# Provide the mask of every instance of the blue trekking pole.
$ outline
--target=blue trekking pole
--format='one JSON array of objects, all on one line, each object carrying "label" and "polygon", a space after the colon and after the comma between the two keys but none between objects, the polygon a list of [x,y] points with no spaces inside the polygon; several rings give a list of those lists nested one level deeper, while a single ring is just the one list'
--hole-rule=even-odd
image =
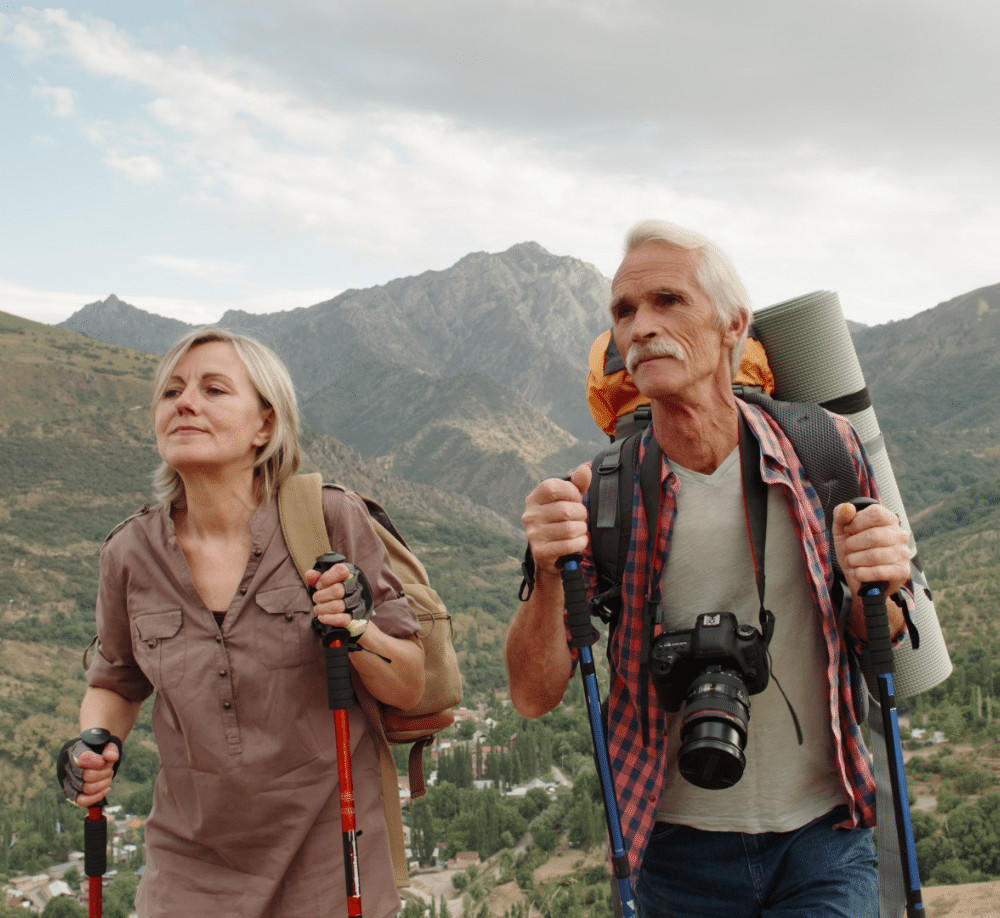
[{"label": "blue trekking pole", "polygon": [[635,908],[628,859],[625,853],[619,813],[605,736],[595,668],[591,648],[595,640],[580,565],[581,555],[573,555],[560,559],[559,563],[565,596],[565,603],[571,637],[570,646],[579,650],[579,667],[583,682],[612,852],[611,862],[617,889],[621,918],[635,918]]},{"label": "blue trekking pole", "polygon": [[[884,582],[867,582],[862,584],[859,592],[863,602],[867,632],[868,651],[872,672],[876,678],[886,746],[890,780],[901,859],[906,901],[905,911],[907,918],[919,918],[924,915],[916,857],[915,846],[904,767],[893,682],[894,665],[885,594],[888,584]],[[870,498],[859,498],[849,501],[859,510],[877,502]]]}]

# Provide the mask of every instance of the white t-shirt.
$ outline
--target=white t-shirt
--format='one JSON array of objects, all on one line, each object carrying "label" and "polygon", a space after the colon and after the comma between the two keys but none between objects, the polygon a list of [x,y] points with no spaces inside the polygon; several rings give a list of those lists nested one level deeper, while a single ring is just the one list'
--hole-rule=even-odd
[{"label": "white t-shirt", "polygon": [[[677,766],[683,711],[670,717],[667,770],[658,819],[706,830],[754,833],[795,830],[847,800],[837,774],[830,716],[827,651],[810,592],[802,552],[780,486],[769,486],[765,559],[765,605],[775,616],[774,636],[770,644],[771,678],[765,691],[751,696],[745,770],[741,779],[729,789],[702,789],[685,780]],[[679,480],[677,514],[662,582],[662,621],[667,631],[692,629],[700,613],[732,612],[740,623],[759,627],[759,603],[743,499],[739,449],[735,450],[712,475],[699,474],[670,463]],[[798,717],[804,737],[803,745],[798,746],[794,723],[774,677],[784,689]]]}]

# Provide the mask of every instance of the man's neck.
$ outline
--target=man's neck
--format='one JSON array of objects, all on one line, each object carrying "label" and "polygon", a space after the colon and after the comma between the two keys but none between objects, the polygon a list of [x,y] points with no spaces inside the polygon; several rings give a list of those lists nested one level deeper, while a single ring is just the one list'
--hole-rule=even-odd
[{"label": "man's neck", "polygon": [[712,474],[739,444],[739,420],[738,407],[729,390],[728,397],[714,398],[705,403],[694,404],[679,400],[657,400],[652,403],[652,422],[655,436],[662,451],[667,458],[690,470],[705,474]]}]

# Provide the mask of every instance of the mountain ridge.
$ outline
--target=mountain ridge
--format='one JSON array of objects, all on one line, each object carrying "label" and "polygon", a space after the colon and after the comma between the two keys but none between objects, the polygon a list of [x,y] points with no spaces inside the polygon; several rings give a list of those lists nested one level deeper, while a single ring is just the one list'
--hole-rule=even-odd
[{"label": "mountain ridge", "polygon": [[[593,339],[606,328],[609,281],[585,261],[551,254],[536,242],[525,242],[499,253],[471,252],[448,268],[393,280],[374,288],[347,291],[314,306],[264,315],[229,311],[219,323],[260,338],[282,355],[293,373],[305,422],[400,475],[446,491],[461,487],[467,497],[517,524],[524,495],[539,478],[564,472],[595,454],[603,441],[584,399],[587,358]],[[997,439],[995,421],[1000,412],[1000,394],[992,384],[1000,363],[1000,283],[962,294],[909,318],[874,327],[848,323],[883,433],[893,449],[893,465],[907,506],[916,514],[931,506],[940,489],[953,490],[971,475],[989,475]],[[106,340],[147,347],[158,336],[163,351],[183,324],[151,316],[109,296],[109,302],[89,304],[61,325]],[[940,482],[929,489],[916,479],[919,471]]]}]

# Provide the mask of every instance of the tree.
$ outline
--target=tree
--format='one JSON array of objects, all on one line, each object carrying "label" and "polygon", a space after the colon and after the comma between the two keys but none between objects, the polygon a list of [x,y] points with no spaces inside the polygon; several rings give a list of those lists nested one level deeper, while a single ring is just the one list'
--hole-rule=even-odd
[{"label": "tree", "polygon": [[138,880],[135,875],[127,872],[120,872],[109,885],[105,888],[103,896],[103,918],[128,918],[134,907],[135,895],[138,884]]},{"label": "tree", "polygon": [[571,844],[585,850],[589,849],[603,840],[606,834],[606,822],[603,809],[603,805],[586,798],[581,797],[574,802],[567,817],[568,839]]},{"label": "tree", "polygon": [[411,801],[409,808],[410,845],[413,856],[422,864],[428,864],[433,860],[438,839],[435,819],[428,798],[424,797]]},{"label": "tree", "polygon": [[86,910],[78,902],[71,898],[64,896],[59,896],[50,900],[46,905],[41,914],[43,918],[85,918],[86,914]]}]

